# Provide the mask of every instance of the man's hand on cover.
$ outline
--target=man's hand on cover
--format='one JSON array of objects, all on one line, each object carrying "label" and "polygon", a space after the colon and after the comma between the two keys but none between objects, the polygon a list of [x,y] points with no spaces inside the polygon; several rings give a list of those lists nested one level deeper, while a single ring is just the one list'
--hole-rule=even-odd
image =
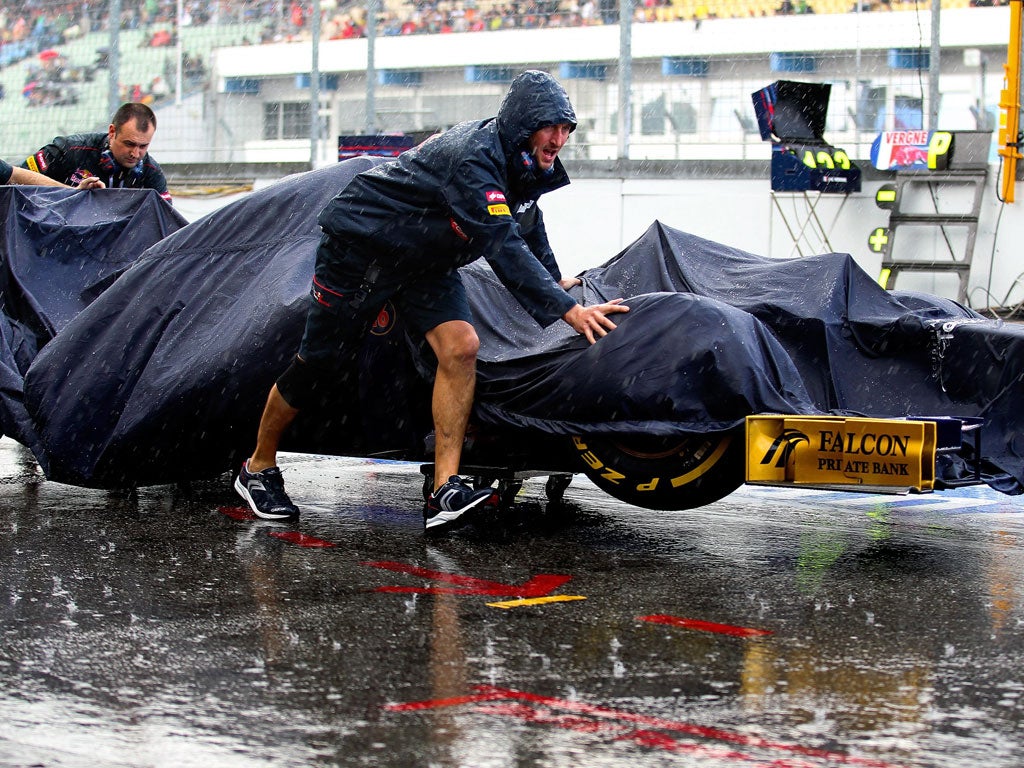
[{"label": "man's hand on cover", "polygon": [[563,278],[558,281],[560,286],[565,290],[569,290],[571,288],[582,284],[582,279],[575,277],[571,277],[567,278]]},{"label": "man's hand on cover", "polygon": [[611,330],[616,329],[616,324],[607,316],[616,313],[628,312],[629,308],[621,303],[623,299],[616,299],[602,304],[588,306],[576,305],[564,315],[563,319],[579,333],[585,336],[592,345],[597,339],[606,335]]},{"label": "man's hand on cover", "polygon": [[74,188],[81,190],[102,189],[106,188],[104,183],[98,176],[89,176],[82,179]]}]

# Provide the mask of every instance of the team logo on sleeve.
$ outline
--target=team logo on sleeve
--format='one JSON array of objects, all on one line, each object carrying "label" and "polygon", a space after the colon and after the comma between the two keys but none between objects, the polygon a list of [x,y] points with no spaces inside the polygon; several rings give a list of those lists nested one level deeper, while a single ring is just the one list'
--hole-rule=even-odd
[{"label": "team logo on sleeve", "polygon": [[456,219],[450,217],[449,221],[451,228],[456,235],[461,239],[465,241],[469,241],[470,239],[461,227],[455,220]]},{"label": "team logo on sleeve", "polygon": [[384,336],[390,333],[395,326],[397,319],[397,313],[395,307],[391,301],[387,301],[380,311],[370,330],[371,334],[377,336]]},{"label": "team logo on sleeve", "polygon": [[488,190],[484,192],[488,213],[493,216],[510,216],[511,214],[504,194],[499,190]]},{"label": "team logo on sleeve", "polygon": [[34,155],[29,157],[26,164],[29,169],[39,173],[45,173],[48,168],[44,151],[39,151]]}]

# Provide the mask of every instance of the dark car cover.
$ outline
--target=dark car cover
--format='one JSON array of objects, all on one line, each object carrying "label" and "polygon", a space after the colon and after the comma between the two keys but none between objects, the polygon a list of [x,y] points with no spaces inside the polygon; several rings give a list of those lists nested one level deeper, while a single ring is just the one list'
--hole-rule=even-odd
[{"label": "dark car cover", "polygon": [[[481,340],[479,382],[473,421],[481,431],[492,427],[524,445],[569,434],[675,435],[735,429],[751,413],[854,412],[880,416],[933,415],[982,416],[985,421],[985,453],[1004,490],[1018,491],[1024,471],[1021,416],[1011,403],[1021,399],[1024,332],[938,298],[883,291],[847,254],[785,260],[766,259],[654,223],[637,241],[602,266],[587,271],[574,295],[585,304],[625,297],[631,311],[614,318],[620,327],[592,347],[562,322],[541,330],[481,261],[461,270]],[[217,474],[251,449],[267,390],[295,353],[301,333],[319,230],[314,222],[321,207],[369,160],[359,159],[283,180],[172,234],[152,248],[41,351],[26,376],[25,395],[52,479],[93,486],[160,483]],[[288,434],[284,450],[420,458],[429,424],[430,359],[402,330],[401,319],[388,304],[365,341],[357,383],[339,390],[332,407],[300,417]]]},{"label": "dark car cover", "polygon": [[56,187],[0,186],[0,259],[0,292],[3,302],[0,318],[0,430],[39,453],[34,427],[23,405],[23,376],[40,348],[65,326],[149,247],[188,222],[151,190],[111,190],[81,191]]}]

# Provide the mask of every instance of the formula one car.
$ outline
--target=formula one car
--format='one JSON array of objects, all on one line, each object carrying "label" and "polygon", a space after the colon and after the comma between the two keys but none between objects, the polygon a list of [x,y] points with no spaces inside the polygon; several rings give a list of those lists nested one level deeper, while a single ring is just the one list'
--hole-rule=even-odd
[{"label": "formula one car", "polygon": [[[874,483],[885,477],[921,490],[982,481],[1012,494],[1024,489],[1024,417],[1019,407],[1024,373],[1024,329],[984,318],[946,299],[884,291],[844,253],[781,261],[747,253],[655,223],[632,244],[601,266],[585,271],[573,295],[585,304],[623,297],[630,308],[615,331],[591,346],[562,322],[541,330],[481,261],[462,270],[481,341],[477,395],[464,458],[466,474],[514,481],[528,471],[542,471],[557,479],[549,491],[557,498],[570,474],[581,472],[619,500],[655,509],[689,509],[721,498],[745,482]],[[378,160],[354,158],[332,167],[286,178],[167,236],[152,247],[44,346],[25,374],[24,396],[37,458],[51,479],[94,487],[163,484],[231,472],[251,449],[267,390],[295,353],[302,331],[319,231],[315,215],[352,176]],[[364,342],[358,381],[339,387],[330,413],[301,413],[282,449],[301,452],[431,461],[430,391],[433,367],[429,349],[405,334],[401,317],[388,304]],[[910,437],[876,428],[888,420],[910,428]]]}]

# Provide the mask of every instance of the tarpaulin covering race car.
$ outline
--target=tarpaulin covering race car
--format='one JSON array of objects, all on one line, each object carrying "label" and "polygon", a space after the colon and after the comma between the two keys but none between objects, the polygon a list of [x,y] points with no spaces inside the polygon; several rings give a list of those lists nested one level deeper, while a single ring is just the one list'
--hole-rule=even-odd
[{"label": "tarpaulin covering race car", "polygon": [[114,190],[80,191],[54,187],[0,186],[0,295],[3,299],[0,314],[0,429],[40,454],[31,420],[22,402],[23,377],[39,350],[149,247],[188,222],[150,190]]},{"label": "tarpaulin covering race car", "polygon": [[[947,299],[885,292],[845,254],[768,260],[655,223],[635,242],[602,266],[584,272],[574,295],[586,304],[624,297],[630,308],[615,331],[592,346],[561,322],[542,331],[480,261],[462,270],[481,341],[478,388],[465,462],[584,473],[617,498],[654,508],[681,509],[711,502],[743,483],[743,419],[755,413],[979,416],[984,422],[984,457],[966,455],[993,486],[1019,493],[1024,481],[1024,450],[1021,408],[1024,329],[979,317]],[[333,167],[290,177],[175,232],[157,243],[39,351],[25,378],[25,403],[33,421],[36,454],[51,479],[100,487],[155,484],[212,476],[230,470],[251,450],[267,390],[295,353],[302,330],[319,230],[315,215],[350,177],[378,160],[355,158]],[[429,350],[408,338],[389,304],[365,340],[357,382],[339,390],[329,411],[300,414],[281,448],[292,451],[429,460],[431,362]],[[943,458],[940,475],[952,482],[966,472],[964,456]]]}]

